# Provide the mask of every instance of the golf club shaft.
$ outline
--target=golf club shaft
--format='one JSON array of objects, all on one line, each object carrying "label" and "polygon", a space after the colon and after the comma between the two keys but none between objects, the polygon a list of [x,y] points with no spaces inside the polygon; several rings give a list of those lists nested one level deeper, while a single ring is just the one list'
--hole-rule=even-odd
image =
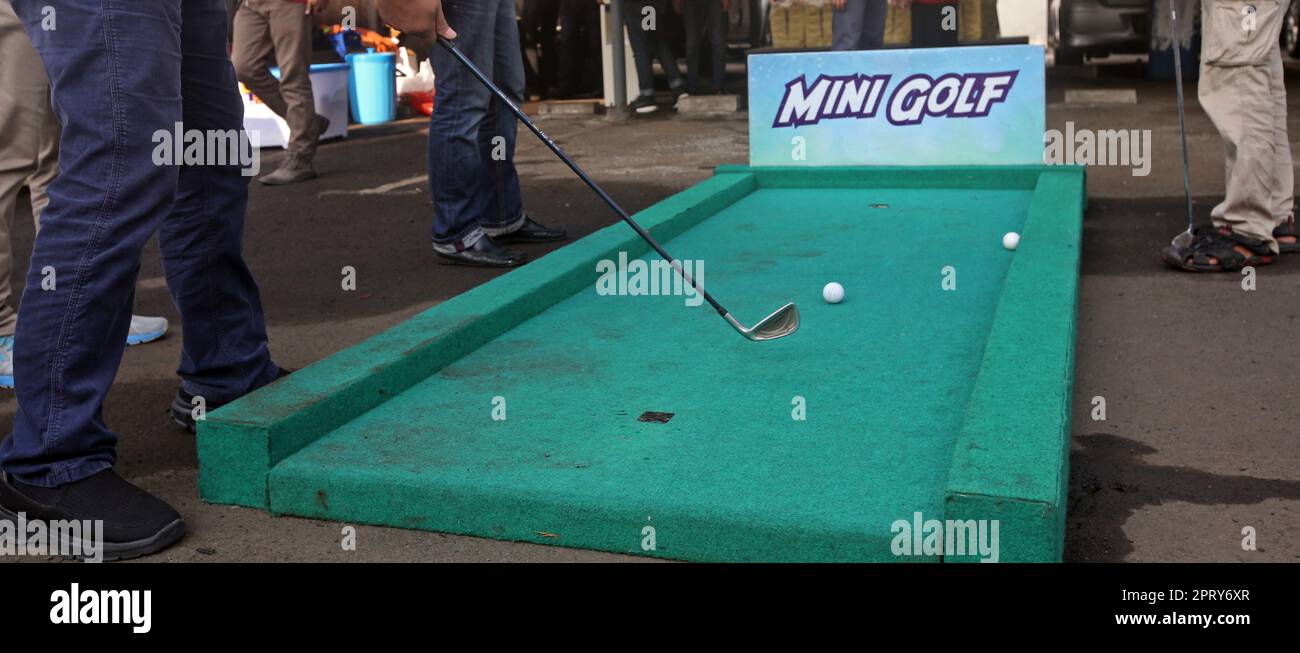
[{"label": "golf club shaft", "polygon": [[1173,37],[1173,45],[1179,119],[1184,173],[1184,182],[1187,210],[1189,233],[1194,229],[1194,217],[1192,196],[1190,186],[1190,171],[1185,113],[1180,33],[1178,27],[1178,10],[1176,4],[1177,0],[1169,0],[1171,14]]},{"label": "golf club shaft", "polygon": [[458,49],[453,41],[439,36],[438,41],[505,105],[594,192],[626,223],[683,277],[688,284],[703,296],[707,302],[725,318],[729,315],[728,311],[713,298],[681,265],[678,261],[662,248],[660,244],[623,209],[598,185],[513,102],[471,61]]}]

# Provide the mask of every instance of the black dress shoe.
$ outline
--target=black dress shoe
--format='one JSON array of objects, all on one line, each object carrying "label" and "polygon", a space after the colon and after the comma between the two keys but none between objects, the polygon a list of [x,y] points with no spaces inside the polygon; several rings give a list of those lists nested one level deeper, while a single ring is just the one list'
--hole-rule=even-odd
[{"label": "black dress shoe", "polygon": [[496,244],[514,243],[535,243],[560,241],[567,238],[566,230],[549,228],[525,216],[525,221],[521,227],[509,233],[491,237]]},{"label": "black dress shoe", "polygon": [[[177,395],[173,398],[170,408],[170,412],[173,422],[193,433],[196,431],[196,424],[193,415],[193,402],[194,396],[182,388],[178,389]],[[204,412],[209,412],[223,406],[227,402],[205,402]],[[275,380],[285,377],[295,370],[280,367]]]},{"label": "black dress shoe", "polygon": [[443,263],[482,267],[514,267],[526,262],[528,258],[527,254],[498,246],[489,237],[481,237],[472,246],[448,252],[435,250],[436,254],[443,259]]},{"label": "black dress shoe", "polygon": [[82,544],[79,551],[73,551],[74,542],[51,542],[53,555],[78,555],[94,559],[94,546],[100,546],[104,561],[139,557],[165,549],[181,539],[186,529],[184,521],[170,505],[124,480],[110,468],[81,480],[54,489],[28,485],[4,474],[0,474],[0,517],[17,522],[20,512],[28,520],[43,520],[47,525],[57,520],[88,522],[102,521],[102,542],[92,542],[96,531],[82,529]]}]

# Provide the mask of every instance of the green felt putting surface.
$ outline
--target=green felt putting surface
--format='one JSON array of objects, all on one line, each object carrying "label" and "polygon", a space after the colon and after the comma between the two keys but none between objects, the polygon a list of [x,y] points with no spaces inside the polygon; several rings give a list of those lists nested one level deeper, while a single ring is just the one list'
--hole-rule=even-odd
[{"label": "green felt putting surface", "polygon": [[[594,262],[603,259],[655,260],[617,231],[606,230],[474,291],[461,302],[469,325],[497,330],[473,343],[396,343],[406,324],[376,338],[372,356],[337,355],[369,369],[314,373],[315,365],[214,415],[199,431],[205,499],[268,507],[275,512],[693,560],[893,561],[891,523],[922,513],[926,518],[1001,519],[1010,559],[1058,559],[1064,464],[1062,408],[1069,395],[1082,173],[1043,174],[1036,168],[964,183],[927,171],[856,180],[730,171],[645,213],[671,252],[703,267],[702,281],[742,322],[751,323],[789,300],[799,304],[803,325],[792,337],[765,343],[748,342],[687,296],[601,295]],[[820,289],[830,280],[844,284],[848,297],[838,306],[823,303]],[[1016,253],[1000,247],[1007,230],[1025,233]],[[648,411],[673,414],[667,424],[637,420]],[[1045,292],[1034,284],[1039,272],[1059,288]],[[1028,357],[1015,344],[992,360],[988,350],[1023,341]],[[487,311],[495,302],[531,308]],[[955,275],[955,290],[944,290],[944,275]],[[806,406],[805,419],[793,419],[796,404]],[[648,527],[653,527],[655,548],[646,550]],[[436,319],[440,307],[412,321]],[[429,359],[422,369],[402,362]]]}]

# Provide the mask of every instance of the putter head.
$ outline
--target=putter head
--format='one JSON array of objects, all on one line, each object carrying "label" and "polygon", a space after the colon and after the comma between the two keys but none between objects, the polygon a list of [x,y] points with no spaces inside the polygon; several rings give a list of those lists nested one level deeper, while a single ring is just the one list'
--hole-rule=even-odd
[{"label": "putter head", "polygon": [[1188,230],[1181,233],[1173,239],[1171,244],[1176,248],[1183,249],[1189,248],[1193,242],[1195,237],[1190,228]]},{"label": "putter head", "polygon": [[726,317],[736,330],[751,341],[759,341],[772,340],[784,337],[793,333],[798,329],[800,321],[798,310],[794,303],[789,303],[766,317],[751,328],[746,328],[737,321],[728,313]]}]

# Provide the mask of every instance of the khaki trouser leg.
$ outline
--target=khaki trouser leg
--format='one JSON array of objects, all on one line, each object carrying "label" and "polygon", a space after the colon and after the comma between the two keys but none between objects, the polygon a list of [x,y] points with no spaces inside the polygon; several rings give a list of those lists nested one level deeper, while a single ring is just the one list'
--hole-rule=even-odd
[{"label": "khaki trouser leg", "polygon": [[[1284,8],[1279,0],[1204,0],[1203,7],[1204,44],[1199,95],[1202,106],[1220,132],[1225,148],[1227,192],[1224,201],[1212,210],[1215,225],[1229,226],[1237,233],[1265,241],[1275,253],[1279,249],[1271,233],[1278,222],[1277,210],[1282,185],[1279,181],[1278,111],[1285,113],[1285,96],[1283,91],[1281,108],[1276,107],[1275,70],[1282,68],[1278,43]],[[1281,137],[1285,141],[1285,117]]]},{"label": "khaki trouser leg", "polygon": [[5,117],[0,122],[0,336],[13,335],[17,317],[10,303],[12,298],[13,256],[10,232],[20,190],[25,186],[31,194],[33,216],[38,222],[40,213],[48,201],[44,190],[58,173],[57,157],[60,126],[50,106],[49,82],[39,56],[23,30],[21,23],[8,2],[0,2],[0,115]]},{"label": "khaki trouser leg", "polygon": [[37,234],[40,229],[40,216],[49,202],[47,191],[49,186],[59,174],[59,165],[58,160],[60,139],[62,127],[49,102],[47,85],[46,100],[42,107],[44,111],[44,119],[39,130],[40,139],[37,152],[36,169],[27,182],[30,196],[32,214]]},{"label": "khaki trouser leg", "polygon": [[15,204],[20,186],[15,176],[6,171],[0,171],[0,337],[14,335],[16,323],[16,312],[10,304],[13,292],[12,277],[14,263],[10,235]]},{"label": "khaki trouser leg", "polygon": [[[317,139],[315,132],[316,115],[310,77],[311,47],[311,16],[304,12],[304,5],[283,0],[243,0],[233,20],[234,39],[232,57],[238,78],[269,108],[286,121],[291,131],[287,150],[310,159],[316,151]],[[281,72],[277,81],[267,69],[272,59]]]},{"label": "khaki trouser leg", "polygon": [[1287,93],[1285,83],[1285,68],[1280,54],[1272,59],[1269,69],[1274,125],[1275,162],[1274,173],[1276,183],[1272,193],[1273,214],[1278,225],[1294,216],[1295,190],[1295,171],[1287,124]]}]

